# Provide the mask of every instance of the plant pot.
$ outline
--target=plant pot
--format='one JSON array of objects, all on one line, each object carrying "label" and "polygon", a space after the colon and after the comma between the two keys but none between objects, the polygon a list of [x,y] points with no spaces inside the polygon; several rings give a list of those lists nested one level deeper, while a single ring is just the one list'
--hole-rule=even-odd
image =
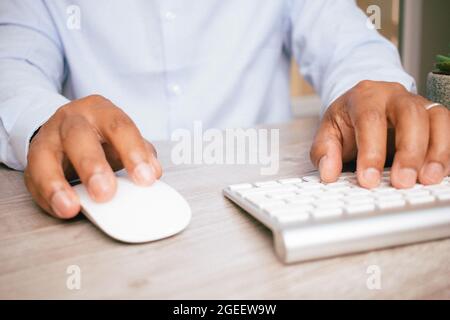
[{"label": "plant pot", "polygon": [[442,104],[450,110],[450,75],[442,74],[438,73],[430,72],[427,79],[427,96],[429,100],[438,103]]}]

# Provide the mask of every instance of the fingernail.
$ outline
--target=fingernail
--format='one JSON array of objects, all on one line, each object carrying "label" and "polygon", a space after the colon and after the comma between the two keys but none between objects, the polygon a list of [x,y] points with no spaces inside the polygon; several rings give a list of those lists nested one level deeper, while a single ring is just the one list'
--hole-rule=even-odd
[{"label": "fingernail", "polygon": [[51,206],[52,209],[57,216],[62,217],[66,214],[65,213],[69,212],[74,204],[69,195],[66,191],[62,190],[58,190],[52,197],[50,202]]},{"label": "fingernail", "polygon": [[93,198],[97,201],[103,201],[107,200],[112,193],[113,185],[110,176],[104,173],[96,173],[89,179],[88,184],[88,188],[89,192]]},{"label": "fingernail", "polygon": [[381,177],[381,175],[380,171],[374,168],[368,168],[364,170],[362,175],[364,180],[364,183],[369,187],[375,187],[379,185]]},{"label": "fingernail", "polygon": [[443,179],[444,175],[444,168],[441,163],[435,162],[430,162],[425,166],[424,171],[424,177],[430,181],[432,183],[438,183]]},{"label": "fingernail", "polygon": [[146,186],[152,184],[155,180],[155,173],[153,168],[148,164],[144,162],[136,166],[133,173],[135,180],[138,184]]},{"label": "fingernail", "polygon": [[399,170],[398,175],[398,179],[402,186],[403,185],[405,187],[411,187],[416,183],[417,179],[417,171],[411,168],[403,168]]}]

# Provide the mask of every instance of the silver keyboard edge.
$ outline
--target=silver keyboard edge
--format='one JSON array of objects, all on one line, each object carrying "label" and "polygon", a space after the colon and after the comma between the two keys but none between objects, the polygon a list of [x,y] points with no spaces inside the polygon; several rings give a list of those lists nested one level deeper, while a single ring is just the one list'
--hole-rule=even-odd
[{"label": "silver keyboard edge", "polygon": [[[225,188],[223,194],[256,219],[267,227],[273,232],[275,251],[282,262],[287,263],[301,262],[342,255],[398,246],[450,237],[450,214],[448,213],[450,202],[444,203],[440,206],[424,206],[417,209],[391,210],[393,214],[373,215],[367,215],[347,220],[343,223],[338,220],[331,220],[327,223],[322,222],[317,224],[306,223],[304,228],[300,225],[296,227],[280,228],[264,215],[260,214],[245,202],[236,197]],[[389,230],[382,230],[381,224],[389,226]],[[322,235],[329,235],[328,239]],[[390,223],[385,223],[387,218]],[[321,237],[315,237],[318,233]],[[330,236],[334,234],[339,236]]]}]

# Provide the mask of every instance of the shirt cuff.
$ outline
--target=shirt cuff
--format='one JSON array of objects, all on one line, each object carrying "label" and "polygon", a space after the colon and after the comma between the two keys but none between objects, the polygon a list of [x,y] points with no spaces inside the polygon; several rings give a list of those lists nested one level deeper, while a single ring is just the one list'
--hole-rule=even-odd
[{"label": "shirt cuff", "polygon": [[37,104],[23,112],[19,115],[9,134],[9,142],[14,152],[17,159],[24,168],[27,166],[27,157],[30,140],[36,130],[46,122],[56,111],[60,107],[71,101],[61,95],[51,93],[53,94],[48,95]]}]

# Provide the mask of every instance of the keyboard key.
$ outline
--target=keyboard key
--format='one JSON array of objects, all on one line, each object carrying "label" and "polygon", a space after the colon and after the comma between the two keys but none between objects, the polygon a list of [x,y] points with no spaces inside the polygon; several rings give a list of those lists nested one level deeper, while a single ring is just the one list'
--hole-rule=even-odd
[{"label": "keyboard key", "polygon": [[430,191],[425,189],[405,189],[400,192],[406,196],[411,197],[424,197],[430,195]]},{"label": "keyboard key", "polygon": [[354,188],[349,190],[348,190],[344,192],[346,195],[353,196],[357,196],[370,195],[371,193],[371,191],[367,189],[359,188]]},{"label": "keyboard key", "polygon": [[285,202],[281,200],[275,200],[267,199],[269,200],[258,202],[256,203],[259,208],[268,210],[272,209],[286,206],[286,202]]},{"label": "keyboard key", "polygon": [[355,203],[357,204],[348,204],[350,205],[346,206],[345,211],[350,215],[354,215],[359,214],[372,212],[376,210],[376,207],[374,203],[363,203],[359,204]]},{"label": "keyboard key", "polygon": [[304,189],[312,190],[321,189],[324,185],[320,183],[316,182],[308,182],[300,185],[301,188]]},{"label": "keyboard key", "polygon": [[346,196],[342,193],[336,192],[331,192],[327,191],[329,192],[323,192],[318,195],[317,196],[318,201],[325,201],[330,200],[330,201],[334,200],[338,200],[343,198]]},{"label": "keyboard key", "polygon": [[342,208],[325,208],[323,209],[317,209],[312,212],[312,216],[316,219],[318,220],[322,219],[333,218],[337,217],[342,216],[342,215],[344,211]]},{"label": "keyboard key", "polygon": [[430,195],[423,195],[425,196],[409,197],[408,196],[408,200],[409,204],[413,205],[417,205],[431,203],[435,201],[435,197]]},{"label": "keyboard key", "polygon": [[439,194],[436,196],[439,201],[449,201],[450,199],[450,193],[441,193],[443,194]]},{"label": "keyboard key", "polygon": [[357,195],[359,196],[346,196],[348,197],[344,198],[344,201],[350,205],[369,204],[374,203],[375,200],[376,199],[370,196],[364,196],[366,195],[361,196]]},{"label": "keyboard key", "polygon": [[332,208],[342,207],[344,206],[344,202],[343,201],[333,200],[326,200],[322,201],[318,201],[314,202],[314,204],[317,208],[321,209]]},{"label": "keyboard key", "polygon": [[382,201],[386,202],[393,201],[401,200],[403,199],[403,195],[400,193],[387,193],[385,194],[376,194],[374,195],[377,201]]},{"label": "keyboard key", "polygon": [[305,176],[301,179],[303,179],[303,181],[310,182],[320,182],[321,180],[320,181],[320,176],[318,175],[308,175],[310,176]]},{"label": "keyboard key", "polygon": [[325,184],[324,183],[324,187],[327,189],[331,189],[349,185],[349,182],[347,181],[338,181],[336,182]]},{"label": "keyboard key", "polygon": [[255,188],[239,190],[237,192],[239,196],[245,197],[246,195],[253,194],[267,194],[272,192],[287,191],[292,191],[299,190],[294,186],[286,185],[282,185],[280,184],[277,186],[259,187]]},{"label": "keyboard key", "polygon": [[398,190],[392,187],[386,187],[382,188],[378,188],[372,189],[372,193],[377,194],[388,194],[397,193],[398,191]]},{"label": "keyboard key", "polygon": [[446,185],[440,184],[441,185],[427,186],[427,191],[428,189],[431,193],[435,194],[450,193],[450,185]]},{"label": "keyboard key", "polygon": [[242,184],[230,185],[229,188],[231,191],[234,191],[246,189],[250,189],[254,186],[251,185],[253,184],[246,183]]},{"label": "keyboard key", "polygon": [[263,194],[249,194],[251,195],[247,195],[244,197],[243,198],[248,201],[252,203],[253,204],[257,204],[263,202],[271,200],[265,195]]},{"label": "keyboard key", "polygon": [[277,181],[281,184],[302,184],[304,181],[302,179],[298,178],[291,178],[289,179],[282,179]]},{"label": "keyboard key", "polygon": [[281,199],[281,200],[292,197],[296,196],[296,193],[292,192],[288,192],[283,191],[279,192],[270,193],[268,196],[273,199]]},{"label": "keyboard key", "polygon": [[280,185],[277,181],[265,181],[261,182],[257,182],[253,184],[257,187],[277,186]]},{"label": "keyboard key", "polygon": [[343,193],[347,192],[351,192],[351,190],[354,190],[348,185],[342,185],[338,186],[334,186],[330,187],[326,186],[323,188],[328,191],[329,190],[333,190],[335,192],[339,192]]},{"label": "keyboard key", "polygon": [[315,202],[315,198],[311,196],[303,196],[297,195],[295,196],[289,197],[285,199],[284,200],[289,203],[296,204],[308,204],[313,202],[314,200]]},{"label": "keyboard key", "polygon": [[296,194],[303,196],[312,196],[314,195],[318,196],[322,194],[324,192],[320,189],[300,189],[296,191]]},{"label": "keyboard key", "polygon": [[389,201],[383,201],[377,202],[377,207],[381,210],[391,209],[396,208],[400,208],[405,206],[406,204],[406,200],[402,199],[393,199]]}]

